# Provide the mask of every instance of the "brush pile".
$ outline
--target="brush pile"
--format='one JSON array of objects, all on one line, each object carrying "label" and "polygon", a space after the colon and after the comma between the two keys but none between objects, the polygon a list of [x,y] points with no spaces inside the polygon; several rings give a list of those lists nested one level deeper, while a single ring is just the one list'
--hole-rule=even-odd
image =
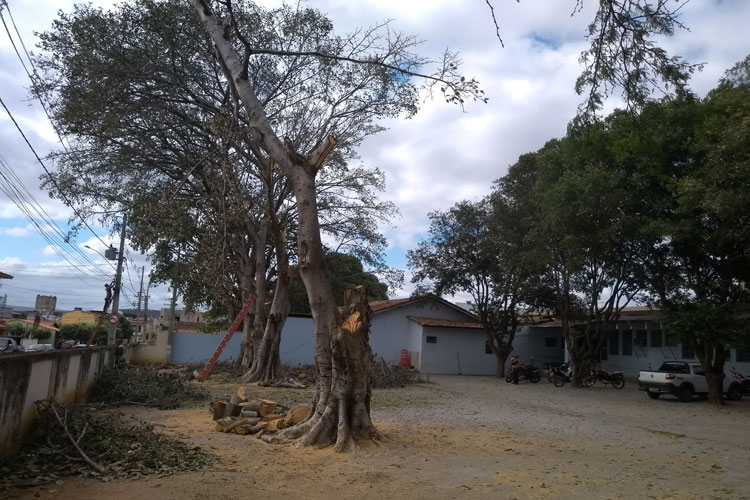
[{"label": "brush pile", "polygon": [[170,368],[136,367],[128,365],[124,370],[112,368],[106,370],[99,375],[89,397],[90,403],[100,403],[114,405],[136,404],[157,407],[161,409],[171,409],[185,406],[205,401],[208,397],[206,392],[190,381],[191,376],[189,368]]},{"label": "brush pile", "polygon": [[164,475],[199,469],[213,463],[213,457],[200,450],[183,442],[155,431],[153,426],[125,419],[120,414],[89,405],[61,405],[49,400],[36,402],[40,417],[33,431],[25,440],[21,451],[7,463],[0,465],[0,477],[16,485],[42,484],[55,481],[64,476],[76,475],[93,477],[106,481],[118,478],[135,477],[153,474]]}]

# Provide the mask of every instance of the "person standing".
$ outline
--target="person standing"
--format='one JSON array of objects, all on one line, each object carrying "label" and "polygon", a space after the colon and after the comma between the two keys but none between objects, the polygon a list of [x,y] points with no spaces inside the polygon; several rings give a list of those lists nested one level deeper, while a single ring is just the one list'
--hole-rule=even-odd
[{"label": "person standing", "polygon": [[516,353],[512,359],[512,366],[511,364],[512,372],[513,384],[518,385],[519,381],[519,376],[521,368],[521,365],[519,357]]}]

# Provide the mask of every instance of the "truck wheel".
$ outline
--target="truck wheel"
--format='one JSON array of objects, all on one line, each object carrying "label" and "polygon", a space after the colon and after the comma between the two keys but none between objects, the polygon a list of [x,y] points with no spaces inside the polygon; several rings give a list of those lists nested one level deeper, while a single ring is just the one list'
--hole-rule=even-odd
[{"label": "truck wheel", "polygon": [[726,394],[729,400],[741,400],[743,393],[742,387],[736,382],[731,384]]},{"label": "truck wheel", "polygon": [[657,399],[660,397],[660,393],[656,392],[647,392],[648,397],[651,399]]},{"label": "truck wheel", "polygon": [[694,390],[691,384],[685,384],[680,386],[678,394],[679,399],[684,402],[689,402],[693,400]]}]

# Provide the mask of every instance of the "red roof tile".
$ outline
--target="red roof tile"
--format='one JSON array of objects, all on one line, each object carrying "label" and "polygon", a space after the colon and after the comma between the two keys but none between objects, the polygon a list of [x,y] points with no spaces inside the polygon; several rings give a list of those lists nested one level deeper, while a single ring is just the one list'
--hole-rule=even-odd
[{"label": "red roof tile", "polygon": [[450,320],[444,319],[422,317],[412,316],[408,316],[408,319],[422,326],[434,327],[453,328],[478,329],[483,329],[481,323]]},{"label": "red roof tile", "polygon": [[369,304],[373,312],[377,312],[408,303],[412,299],[406,298],[407,299],[383,300],[375,301],[371,301]]}]

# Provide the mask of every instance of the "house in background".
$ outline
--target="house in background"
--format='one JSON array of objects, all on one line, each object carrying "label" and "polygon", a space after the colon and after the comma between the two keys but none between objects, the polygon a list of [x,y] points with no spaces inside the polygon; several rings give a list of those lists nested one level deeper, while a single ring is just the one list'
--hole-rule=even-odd
[{"label": "house in background", "polygon": [[[614,330],[610,332],[606,345],[601,354],[602,366],[609,371],[622,371],[626,376],[637,377],[640,370],[657,370],[665,360],[677,360],[699,362],[689,343],[679,341],[677,336],[666,329],[663,323],[663,314],[660,310],[641,306],[624,308]],[[750,348],[730,348],[730,354],[725,364],[725,373],[735,366],[741,373],[750,374]]]},{"label": "house in background", "polygon": [[63,326],[70,324],[88,324],[95,325],[97,322],[101,313],[92,311],[83,311],[81,307],[77,307],[72,311],[70,311],[63,314],[60,321],[60,325]]},{"label": "house in background", "polygon": [[[407,350],[410,365],[424,373],[435,374],[495,375],[497,368],[496,358],[489,349],[487,335],[482,326],[470,312],[436,296],[416,299],[405,299],[370,302],[373,313],[371,320],[370,343],[374,358],[392,364],[400,363],[402,350]],[[514,351],[525,359],[533,355],[537,364],[563,361],[562,335],[559,328],[525,325],[520,328],[516,338]],[[287,319],[282,334],[280,348],[281,362],[288,366],[314,365],[314,332],[310,316],[292,316]],[[179,329],[172,339],[170,357],[172,363],[204,363],[213,353],[223,336],[219,335],[180,333]],[[242,335],[236,333],[227,346],[220,360],[237,359]]]}]

